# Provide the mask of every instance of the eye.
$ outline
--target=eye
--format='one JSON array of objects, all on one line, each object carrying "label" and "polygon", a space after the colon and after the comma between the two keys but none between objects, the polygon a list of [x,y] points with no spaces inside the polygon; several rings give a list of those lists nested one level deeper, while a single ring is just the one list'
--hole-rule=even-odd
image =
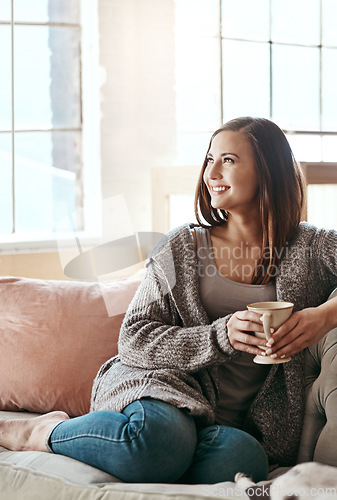
[{"label": "eye", "polygon": [[214,159],[211,157],[207,157],[206,162],[207,165],[209,165],[209,164],[214,162]]},{"label": "eye", "polygon": [[223,159],[223,163],[232,163],[234,164],[235,162],[233,158],[229,157],[224,157]]}]

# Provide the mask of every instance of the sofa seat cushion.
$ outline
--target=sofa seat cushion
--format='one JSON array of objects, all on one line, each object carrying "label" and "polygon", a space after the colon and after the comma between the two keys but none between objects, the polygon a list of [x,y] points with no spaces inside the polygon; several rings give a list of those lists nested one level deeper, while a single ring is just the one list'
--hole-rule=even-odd
[{"label": "sofa seat cushion", "polygon": [[114,282],[107,284],[29,279],[23,278],[0,278],[0,410],[25,410],[33,412],[44,413],[54,410],[63,410],[73,417],[89,412],[91,391],[93,380],[100,366],[108,359],[117,353],[117,343],[120,327],[126,310],[140,282],[140,278]]},{"label": "sofa seat cushion", "polygon": [[228,500],[249,500],[249,496],[237,488],[235,483],[221,483],[214,485],[195,485],[143,484],[109,483],[89,485],[80,485],[67,481],[60,477],[8,464],[3,464],[0,460],[0,470],[1,492],[5,500],[125,500],[206,500],[222,498]]}]

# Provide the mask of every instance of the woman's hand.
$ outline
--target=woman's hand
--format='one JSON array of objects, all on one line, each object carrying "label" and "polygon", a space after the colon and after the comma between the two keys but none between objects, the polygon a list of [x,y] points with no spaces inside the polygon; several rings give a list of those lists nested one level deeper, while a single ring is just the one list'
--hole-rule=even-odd
[{"label": "woman's hand", "polygon": [[278,329],[267,342],[268,349],[265,353],[274,358],[280,358],[289,357],[318,341],[337,324],[337,301],[333,299],[317,307],[304,309],[300,311],[293,313],[291,317],[282,325]]},{"label": "woman's hand", "polygon": [[259,346],[266,346],[266,340],[257,338],[254,334],[254,332],[264,332],[260,314],[251,311],[246,310],[242,311],[238,311],[232,315],[227,324],[228,338],[230,343],[234,349],[257,355],[263,355],[265,351],[259,348]]}]

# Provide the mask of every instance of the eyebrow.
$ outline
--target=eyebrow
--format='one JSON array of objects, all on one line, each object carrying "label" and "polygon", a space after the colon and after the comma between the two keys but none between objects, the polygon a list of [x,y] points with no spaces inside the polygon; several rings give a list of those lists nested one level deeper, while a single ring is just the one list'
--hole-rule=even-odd
[{"label": "eyebrow", "polygon": [[[224,156],[231,155],[237,157],[239,160],[239,156],[237,154],[229,152],[224,152],[226,153],[221,153],[222,158]],[[211,152],[210,154],[209,152],[207,156],[212,156]]]}]

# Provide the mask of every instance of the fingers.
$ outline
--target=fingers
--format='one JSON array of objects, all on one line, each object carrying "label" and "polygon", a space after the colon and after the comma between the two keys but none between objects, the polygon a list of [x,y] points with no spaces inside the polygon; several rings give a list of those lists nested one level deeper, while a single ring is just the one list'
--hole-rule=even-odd
[{"label": "fingers", "polygon": [[296,328],[299,322],[299,317],[295,312],[284,324],[280,326],[277,330],[272,336],[273,341],[271,343],[271,339],[267,342],[267,346],[269,342],[279,348],[285,345],[296,338],[301,333],[297,331]]},{"label": "fingers", "polygon": [[266,344],[267,347],[266,354],[270,355],[274,358],[284,356],[284,357],[289,356],[294,353],[299,351],[302,347],[303,341],[299,332],[293,331],[288,333],[278,341],[274,338],[276,334],[269,339]]},{"label": "fingers", "polygon": [[[252,311],[246,310],[242,311],[235,312],[232,318],[237,318],[243,321],[251,322],[255,325],[262,325],[261,316],[261,314]],[[263,331],[263,326],[262,329]]]},{"label": "fingers", "polygon": [[271,346],[273,347],[266,350],[266,355],[267,355],[274,359],[282,359],[290,357],[295,354],[299,352],[310,344],[306,341],[305,335],[300,335],[293,341],[283,347],[275,346]]},{"label": "fingers", "polygon": [[240,311],[233,314],[227,325],[228,337],[231,344],[235,349],[257,355],[263,353],[261,347],[265,347],[266,343],[266,338],[259,338],[253,334],[256,333],[254,332],[264,334],[263,326],[259,314],[249,311]]},{"label": "fingers", "polygon": [[235,345],[235,347],[233,346],[235,349],[240,351],[249,353],[255,355],[265,355],[265,350],[259,348],[249,344],[237,342]]},{"label": "fingers", "polygon": [[274,359],[278,358],[283,359],[287,357],[290,357],[304,348],[303,344],[304,340],[302,337],[302,333],[298,327],[299,319],[295,312],[272,336],[266,343],[267,348],[266,355],[270,356]]},{"label": "fingers", "polygon": [[322,330],[320,322],[315,316],[317,314],[314,309],[306,309],[295,313],[282,325],[268,341],[266,354],[269,355],[273,358],[281,358],[290,357],[299,352],[321,338],[324,334],[324,330]]},{"label": "fingers", "polygon": [[265,346],[265,341],[259,339],[253,335],[240,332],[237,332],[235,336],[230,339],[231,345],[237,350],[243,351],[251,354],[260,355],[266,351],[262,348]]},{"label": "fingers", "polygon": [[239,311],[233,315],[229,323],[233,324],[234,328],[240,331],[263,333],[264,331],[262,322],[260,319],[261,315],[254,312],[248,311]]}]

